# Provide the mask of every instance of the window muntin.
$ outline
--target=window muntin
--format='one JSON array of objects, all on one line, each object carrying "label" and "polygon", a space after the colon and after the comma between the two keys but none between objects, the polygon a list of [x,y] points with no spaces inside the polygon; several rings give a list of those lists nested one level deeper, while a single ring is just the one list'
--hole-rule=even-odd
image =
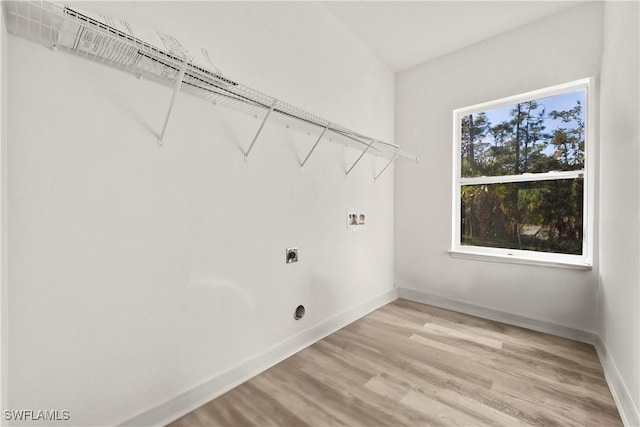
[{"label": "window muntin", "polygon": [[590,242],[589,191],[591,184],[587,184],[588,115],[587,110],[589,79],[567,84],[454,111],[454,153],[456,164],[454,179],[454,225],[452,251],[471,252],[478,254],[504,255],[547,260],[560,259],[584,265],[590,265]]}]

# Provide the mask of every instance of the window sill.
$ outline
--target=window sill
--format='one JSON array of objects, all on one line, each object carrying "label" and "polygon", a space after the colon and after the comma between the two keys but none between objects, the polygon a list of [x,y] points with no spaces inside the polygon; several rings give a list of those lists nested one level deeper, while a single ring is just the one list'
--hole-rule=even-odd
[{"label": "window sill", "polygon": [[582,261],[555,259],[557,260],[545,259],[541,259],[515,254],[510,255],[506,254],[497,254],[481,253],[470,250],[453,249],[448,251],[452,258],[456,258],[469,259],[481,261],[520,264],[540,266],[566,268],[582,270],[592,270],[592,264]]}]

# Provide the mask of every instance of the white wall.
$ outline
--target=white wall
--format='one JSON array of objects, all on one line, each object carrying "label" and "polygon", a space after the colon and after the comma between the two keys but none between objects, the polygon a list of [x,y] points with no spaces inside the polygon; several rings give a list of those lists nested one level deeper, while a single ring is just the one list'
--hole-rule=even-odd
[{"label": "white wall", "polygon": [[[247,148],[260,122],[256,119],[185,96],[179,97],[170,123],[165,148],[156,148],[156,135],[162,124],[172,91],[101,65],[52,51],[10,35],[8,50],[8,112],[9,318],[9,406],[14,409],[69,409],[72,425],[98,425],[119,423],[203,382],[282,341],[345,310],[393,289],[393,170],[373,184],[374,158],[367,156],[345,180],[344,170],[359,154],[336,144],[321,143],[302,173],[297,165],[316,139],[267,124],[246,164],[240,148]],[[131,3],[89,3],[84,7],[184,37],[210,49],[226,75],[370,136],[393,140],[394,75],[346,29],[317,5],[305,3]],[[367,214],[367,227],[356,233],[346,230],[346,213],[354,208]],[[287,246],[299,246],[301,261],[293,266],[283,263]],[[297,323],[292,316],[298,303],[306,304],[307,316]]]},{"label": "white wall", "polygon": [[640,135],[638,121],[640,116],[639,19],[639,6],[637,2],[606,2],[604,10],[604,43],[601,80],[601,176],[600,181],[601,199],[599,216],[600,226],[600,335],[609,355],[635,405],[635,422],[639,424],[638,411],[640,404],[640,195],[637,188],[640,184]]},{"label": "white wall", "polygon": [[497,263],[454,258],[449,255],[452,220],[451,216],[452,138],[452,110],[463,107],[598,74],[600,69],[602,4],[586,3],[398,74],[396,78],[396,142],[406,150],[421,157],[420,165],[397,164],[395,190],[395,278],[397,286],[432,295],[584,331],[597,330],[596,310],[597,266],[591,271]]},{"label": "white wall", "polygon": [[7,90],[8,85],[7,54],[7,35],[5,31],[4,17],[0,17],[0,94],[1,98],[0,105],[0,409],[5,409],[7,401],[7,382],[2,380],[8,371],[8,317],[7,256],[7,205],[6,201],[7,189],[7,167],[6,163],[7,135],[7,126],[8,122],[7,111]]}]

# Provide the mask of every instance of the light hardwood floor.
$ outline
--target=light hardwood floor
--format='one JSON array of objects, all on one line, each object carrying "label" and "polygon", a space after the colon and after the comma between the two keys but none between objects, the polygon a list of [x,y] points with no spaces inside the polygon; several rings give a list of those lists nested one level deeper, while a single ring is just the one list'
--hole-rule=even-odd
[{"label": "light hardwood floor", "polygon": [[604,378],[602,369],[593,346],[521,328],[404,300],[396,300],[320,341],[174,422],[172,427],[221,426],[465,426],[489,425],[584,426],[621,426],[622,422]]}]

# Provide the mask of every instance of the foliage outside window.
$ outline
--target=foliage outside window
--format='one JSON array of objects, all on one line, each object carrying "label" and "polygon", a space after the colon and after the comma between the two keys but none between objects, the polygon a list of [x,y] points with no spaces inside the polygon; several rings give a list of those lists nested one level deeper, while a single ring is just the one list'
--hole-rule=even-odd
[{"label": "foliage outside window", "polygon": [[454,148],[455,162],[453,251],[586,265],[590,264],[588,207],[587,164],[587,121],[588,79],[454,111]]}]

